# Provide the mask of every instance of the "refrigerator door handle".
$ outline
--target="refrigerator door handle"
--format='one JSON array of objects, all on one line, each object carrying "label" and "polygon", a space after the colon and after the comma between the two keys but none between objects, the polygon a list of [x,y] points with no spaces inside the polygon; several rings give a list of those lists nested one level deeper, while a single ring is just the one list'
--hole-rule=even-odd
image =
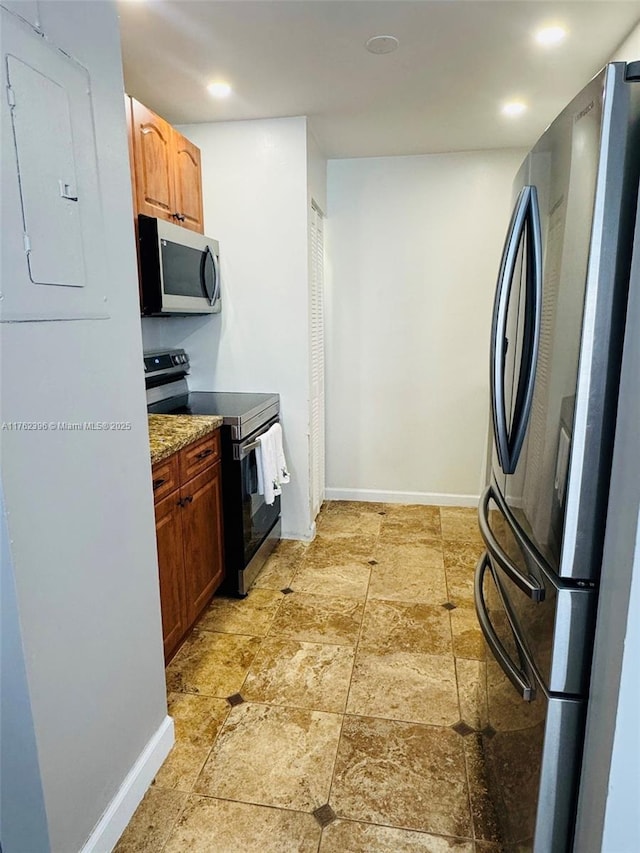
[{"label": "refrigerator door handle", "polygon": [[523,673],[514,663],[505,649],[492,625],[482,589],[485,574],[488,568],[491,572],[488,553],[484,552],[478,563],[475,572],[474,597],[477,615],[483,635],[496,660],[524,701],[531,702],[535,696],[535,689],[526,679]]},{"label": "refrigerator door handle", "polygon": [[[493,310],[490,355],[490,373],[491,403],[496,449],[501,469],[507,474],[514,473],[524,439],[532,397],[539,335],[541,295],[541,246],[539,213],[536,188],[527,184],[521,189],[510,223],[501,261]],[[510,437],[507,421],[504,382],[504,372],[507,344],[505,336],[512,283],[520,244],[524,230],[528,224],[531,244],[527,259],[528,264],[526,333],[524,343],[527,365],[521,368],[517,412]]]},{"label": "refrigerator door handle", "polygon": [[494,496],[492,487],[488,486],[485,490],[479,503],[478,518],[480,531],[488,551],[512,582],[533,601],[540,602],[545,599],[545,588],[529,576],[524,575],[520,570],[510,559],[504,551],[495,537],[490,527],[488,519],[489,503]]},{"label": "refrigerator door handle", "polygon": [[509,457],[511,470],[504,473],[514,473],[524,441],[532,405],[538,352],[540,338],[542,295],[542,245],[539,206],[536,186],[531,186],[525,220],[528,235],[527,250],[525,313],[521,362],[511,434],[509,438]]}]

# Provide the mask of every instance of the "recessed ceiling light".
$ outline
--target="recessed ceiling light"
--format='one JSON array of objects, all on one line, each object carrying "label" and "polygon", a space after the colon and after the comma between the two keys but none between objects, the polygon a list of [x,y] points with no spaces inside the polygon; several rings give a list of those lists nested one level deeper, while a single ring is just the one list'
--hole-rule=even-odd
[{"label": "recessed ceiling light", "polygon": [[503,114],[511,117],[515,117],[520,115],[524,113],[527,109],[527,105],[521,101],[512,101],[504,104],[501,110]]},{"label": "recessed ceiling light", "polygon": [[556,25],[543,28],[538,31],[535,36],[537,42],[544,46],[554,46],[561,43],[567,37],[567,31],[561,26]]},{"label": "recessed ceiling light", "polygon": [[380,35],[369,38],[365,44],[366,49],[373,54],[386,54],[394,51],[399,47],[399,42],[396,37],[389,35]]},{"label": "recessed ceiling light", "polygon": [[225,98],[229,96],[232,90],[230,84],[223,81],[215,81],[207,86],[207,89],[213,97],[221,98]]}]

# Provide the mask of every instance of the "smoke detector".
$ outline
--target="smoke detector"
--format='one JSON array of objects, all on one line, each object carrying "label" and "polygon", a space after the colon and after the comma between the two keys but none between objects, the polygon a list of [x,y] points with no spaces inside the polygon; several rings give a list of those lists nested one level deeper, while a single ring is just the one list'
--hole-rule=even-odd
[{"label": "smoke detector", "polygon": [[399,42],[397,38],[391,35],[379,35],[370,37],[365,44],[366,49],[373,54],[384,54],[393,52],[398,48]]}]

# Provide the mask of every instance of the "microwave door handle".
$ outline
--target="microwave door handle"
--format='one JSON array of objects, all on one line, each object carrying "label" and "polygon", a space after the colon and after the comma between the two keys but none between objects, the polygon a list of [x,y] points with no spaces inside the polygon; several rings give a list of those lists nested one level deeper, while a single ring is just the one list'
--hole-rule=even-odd
[{"label": "microwave door handle", "polygon": [[211,252],[214,269],[215,282],[214,285],[214,293],[213,298],[211,304],[215,304],[215,302],[219,300],[221,293],[221,288],[220,269],[219,260],[217,255],[215,251]]},{"label": "microwave door handle", "polygon": [[[203,294],[207,299],[212,306],[216,298],[217,280],[217,273],[215,260],[212,260],[216,257],[207,244],[202,253],[200,267],[200,281]],[[208,292],[206,280],[206,266],[209,258],[211,258],[213,263],[215,280],[213,293]]]},{"label": "microwave door handle", "polygon": [[486,641],[500,667],[521,696],[523,700],[529,702],[535,697],[535,690],[512,660],[500,640],[491,622],[488,610],[482,589],[485,572],[490,568],[489,557],[486,551],[480,559],[475,570],[474,589],[474,597],[479,624]]}]

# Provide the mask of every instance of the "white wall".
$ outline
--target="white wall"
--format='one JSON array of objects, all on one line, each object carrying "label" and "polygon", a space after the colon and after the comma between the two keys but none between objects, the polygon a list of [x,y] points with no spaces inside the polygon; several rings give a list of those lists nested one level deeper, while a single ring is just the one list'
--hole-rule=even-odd
[{"label": "white wall", "polygon": [[498,264],[510,212],[511,184],[525,152],[507,151],[480,152],[328,161],[328,255],[330,272],[327,299],[327,497],[417,502],[474,503],[479,493],[486,448],[488,417],[488,351],[491,307]]},{"label": "white wall", "polygon": [[640,60],[640,22],[614,53],[609,61],[624,61],[628,62],[633,61]]},{"label": "white wall", "polygon": [[283,537],[308,538],[312,532],[309,505],[308,403],[309,395],[308,360],[307,165],[307,127],[305,118],[282,119],[191,125],[179,129],[201,148],[205,231],[220,241],[223,306],[221,316],[143,319],[144,348],[160,346],[184,346],[192,357],[191,387],[199,390],[279,392],[285,451],[292,476],[282,495]]},{"label": "white wall", "polygon": [[[1,327],[2,383],[2,421],[131,421],[131,431],[42,432],[2,431],[2,483],[6,505],[11,564],[32,720],[51,847],[54,853],[73,853],[81,849],[127,779],[134,787],[101,827],[103,850],[116,839],[171,744],[171,724],[167,718],[146,410],[145,404],[130,185],[117,14],[114,3],[41,2],[40,18],[45,37],[86,66],[91,76],[104,225],[102,236],[108,270],[110,320],[8,323]],[[22,234],[16,172],[3,169],[3,241],[21,241]],[[167,735],[138,774],[132,769],[148,744],[163,733]],[[23,269],[6,265],[4,250],[2,277],[7,288]],[[41,853],[42,848],[8,848],[2,828],[4,853]],[[3,27],[3,53],[13,48],[9,26]],[[4,795],[15,780],[2,777]],[[3,666],[21,665],[3,658]]]}]

